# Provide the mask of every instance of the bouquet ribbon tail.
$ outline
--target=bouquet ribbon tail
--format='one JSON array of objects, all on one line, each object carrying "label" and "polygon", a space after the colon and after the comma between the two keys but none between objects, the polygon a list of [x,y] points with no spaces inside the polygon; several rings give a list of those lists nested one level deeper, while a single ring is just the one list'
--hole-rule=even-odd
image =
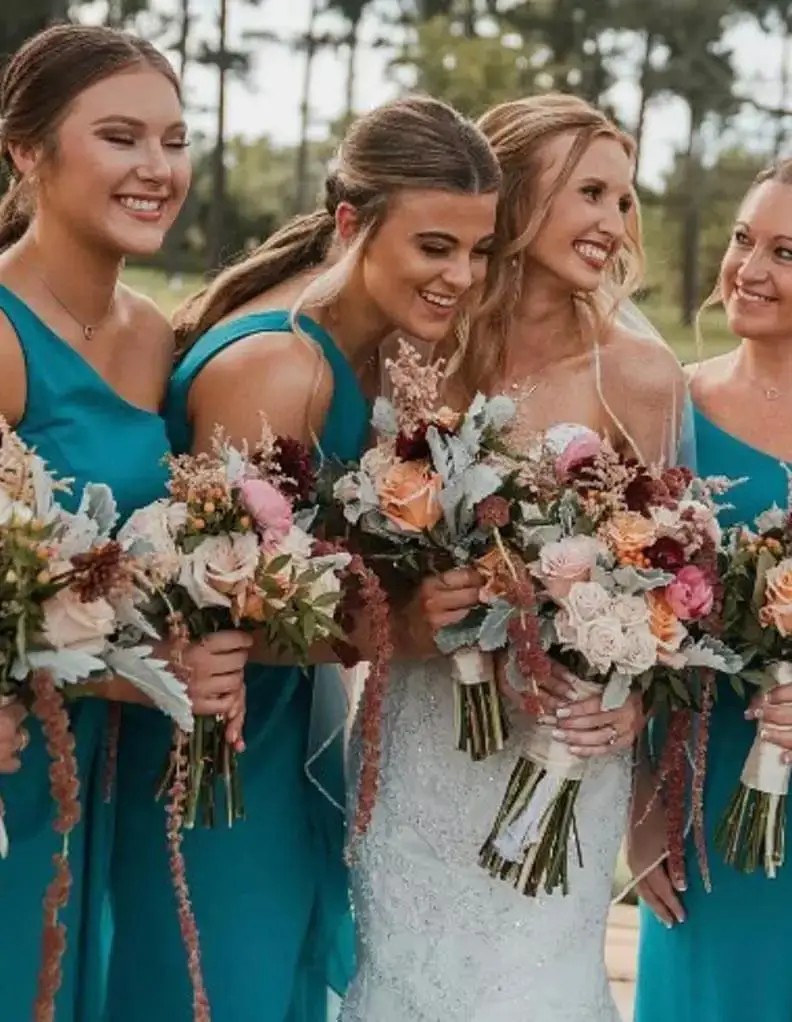
[{"label": "bouquet ribbon tail", "polygon": [[502,858],[508,862],[518,862],[529,847],[538,841],[542,819],[555,798],[562,779],[548,772],[539,782],[527,804],[501,831],[493,843],[495,849]]}]

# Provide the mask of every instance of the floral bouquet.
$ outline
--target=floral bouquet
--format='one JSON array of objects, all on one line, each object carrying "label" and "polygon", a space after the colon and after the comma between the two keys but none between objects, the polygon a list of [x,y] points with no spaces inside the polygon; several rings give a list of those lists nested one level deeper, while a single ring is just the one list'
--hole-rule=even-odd
[{"label": "floral bouquet", "polygon": [[[717,480],[696,480],[684,469],[650,469],[622,456],[596,434],[581,427],[559,427],[543,436],[521,476],[532,499],[513,502],[503,527],[505,540],[491,549],[489,606],[481,619],[478,641],[486,649],[506,649],[506,678],[513,690],[526,691],[536,704],[536,681],[549,672],[551,657],[574,675],[577,699],[601,692],[603,710],[619,708],[633,690],[643,692],[650,706],[667,702],[689,706],[696,700],[693,669],[735,671],[740,662],[716,636],[710,624],[716,594],[714,565],[720,533],[712,494],[722,488]],[[481,850],[480,862],[492,875],[511,881],[519,891],[532,896],[540,889],[568,891],[568,851],[570,839],[576,836],[574,809],[585,765],[552,736],[552,726],[537,722],[531,728],[491,832]],[[461,626],[453,626],[441,637],[445,647],[472,640]]]},{"label": "floral bouquet", "polygon": [[[417,352],[402,341],[397,359],[386,362],[393,390],[393,399],[378,398],[372,415],[377,444],[364,455],[358,468],[340,477],[333,492],[344,511],[350,541],[368,562],[414,581],[432,573],[474,563],[488,545],[491,530],[478,511],[490,496],[509,490],[516,467],[509,459],[498,459],[502,436],[515,411],[512,401],[502,396],[488,399],[478,394],[464,414],[436,406],[442,377],[442,362],[423,365]],[[478,760],[504,748],[506,721],[494,675],[494,659],[473,644],[457,649],[452,661],[455,696],[455,737],[456,747]]]},{"label": "floral bouquet", "polygon": [[[69,480],[56,480],[41,459],[0,418],[0,701],[5,704],[21,699],[39,721],[51,760],[50,787],[57,811],[53,826],[63,837],[63,851],[55,857],[56,874],[45,895],[44,952],[34,1018],[52,1018],[54,999],[61,982],[60,963],[65,947],[65,929],[57,919],[69,895],[68,836],[80,820],[78,767],[63,690],[91,678],[119,674],[131,680],[187,730],[193,719],[183,684],[133,636],[141,594],[133,580],[131,563],[109,537],[116,520],[115,504],[107,486],[88,484],[76,513],[67,512],[56,500],[57,493],[69,493]],[[8,835],[0,812],[0,855],[8,854]]]},{"label": "floral bouquet", "polygon": [[[756,519],[754,531],[742,525],[728,530],[724,541],[724,636],[743,656],[745,668],[732,682],[739,693],[744,694],[744,681],[754,685],[764,692],[792,681],[792,520],[789,509],[782,510],[774,506]],[[717,833],[717,843],[727,862],[745,872],[752,872],[762,864],[768,877],[774,877],[784,862],[787,797],[792,766],[783,760],[783,750],[757,736],[743,767],[740,784],[733,796]]]},{"label": "floral bouquet", "polygon": [[[342,597],[342,574],[351,559],[343,552],[316,553],[313,539],[300,524],[294,510],[298,481],[289,476],[284,452],[288,448],[263,425],[261,438],[253,451],[235,449],[218,430],[211,453],[170,458],[169,496],[134,513],[119,534],[119,541],[139,565],[140,581],[150,594],[144,615],[155,628],[187,643],[223,628],[255,629],[271,645],[296,662],[304,661],[313,642],[345,639],[334,618]],[[184,826],[192,829],[199,819],[206,827],[215,825],[216,786],[223,782],[227,826],[245,816],[235,752],[225,740],[225,722],[212,717],[199,717],[186,750]],[[178,770],[186,741],[179,733],[162,790],[169,790]]]}]

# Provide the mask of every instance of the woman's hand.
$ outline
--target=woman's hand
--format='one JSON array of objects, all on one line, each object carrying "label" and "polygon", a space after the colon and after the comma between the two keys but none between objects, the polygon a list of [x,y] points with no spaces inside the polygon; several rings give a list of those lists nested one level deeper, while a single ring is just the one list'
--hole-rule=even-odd
[{"label": "woman's hand", "polygon": [[253,640],[252,636],[240,631],[228,630],[213,633],[198,641],[189,644],[182,652],[177,666],[185,682],[194,712],[198,716],[213,716],[226,718],[227,723],[226,739],[240,752],[243,747],[241,735],[245,711],[245,696],[244,673]]},{"label": "woman's hand", "polygon": [[424,578],[420,585],[418,602],[423,618],[427,622],[433,633],[444,627],[461,622],[480,601],[480,591],[483,581],[478,572],[469,568],[459,568],[437,575]]},{"label": "woman's hand", "polygon": [[745,714],[745,718],[760,721],[759,735],[762,739],[785,750],[782,756],[784,762],[792,762],[792,684],[784,684],[776,687],[765,693],[760,693],[755,696]]},{"label": "woman's hand", "polygon": [[643,729],[645,722],[640,693],[631,693],[621,708],[612,710],[603,710],[601,706],[602,695],[598,694],[578,701],[568,699],[564,705],[557,705],[562,683],[566,681],[567,691],[574,691],[574,676],[560,665],[555,665],[552,672],[554,709],[540,718],[540,722],[554,725],[554,738],[566,742],[571,753],[582,758],[588,758],[605,755],[631,747],[636,738]]},{"label": "woman's hand", "polygon": [[16,701],[0,708],[0,774],[11,774],[17,772],[21,765],[20,756],[29,742],[29,735],[26,729],[20,725],[28,713],[20,701]]}]

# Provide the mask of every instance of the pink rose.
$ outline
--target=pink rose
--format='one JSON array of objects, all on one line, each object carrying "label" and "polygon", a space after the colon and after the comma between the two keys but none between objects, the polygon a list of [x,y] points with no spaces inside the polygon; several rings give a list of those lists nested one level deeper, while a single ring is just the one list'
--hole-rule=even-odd
[{"label": "pink rose", "polygon": [[564,478],[575,468],[581,464],[595,457],[601,451],[602,441],[598,434],[590,430],[585,430],[574,437],[566,446],[556,461],[556,471],[560,478]]},{"label": "pink rose", "polygon": [[694,566],[687,566],[678,573],[675,580],[667,587],[665,593],[668,604],[675,615],[681,620],[696,620],[707,616],[712,610],[714,597],[712,587],[701,570]]},{"label": "pink rose", "polygon": [[538,565],[538,573],[546,589],[554,599],[559,600],[568,596],[573,584],[579,582],[589,581],[599,553],[603,550],[602,543],[591,537],[578,535],[547,544],[541,549]]},{"label": "pink rose", "polygon": [[243,504],[249,510],[262,533],[265,546],[276,544],[288,535],[293,523],[292,508],[286,497],[273,485],[263,480],[249,479],[241,482],[240,491]]}]

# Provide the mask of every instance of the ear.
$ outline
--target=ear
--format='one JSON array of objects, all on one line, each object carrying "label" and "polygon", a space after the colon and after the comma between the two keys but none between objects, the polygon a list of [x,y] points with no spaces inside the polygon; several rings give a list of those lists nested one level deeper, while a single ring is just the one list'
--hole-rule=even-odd
[{"label": "ear", "polygon": [[336,230],[339,238],[346,243],[353,241],[359,230],[360,225],[357,210],[349,202],[340,202],[336,210],[335,217]]},{"label": "ear", "polygon": [[41,147],[27,144],[8,143],[8,152],[12,163],[19,175],[24,178],[29,178],[37,169],[41,161]]}]

